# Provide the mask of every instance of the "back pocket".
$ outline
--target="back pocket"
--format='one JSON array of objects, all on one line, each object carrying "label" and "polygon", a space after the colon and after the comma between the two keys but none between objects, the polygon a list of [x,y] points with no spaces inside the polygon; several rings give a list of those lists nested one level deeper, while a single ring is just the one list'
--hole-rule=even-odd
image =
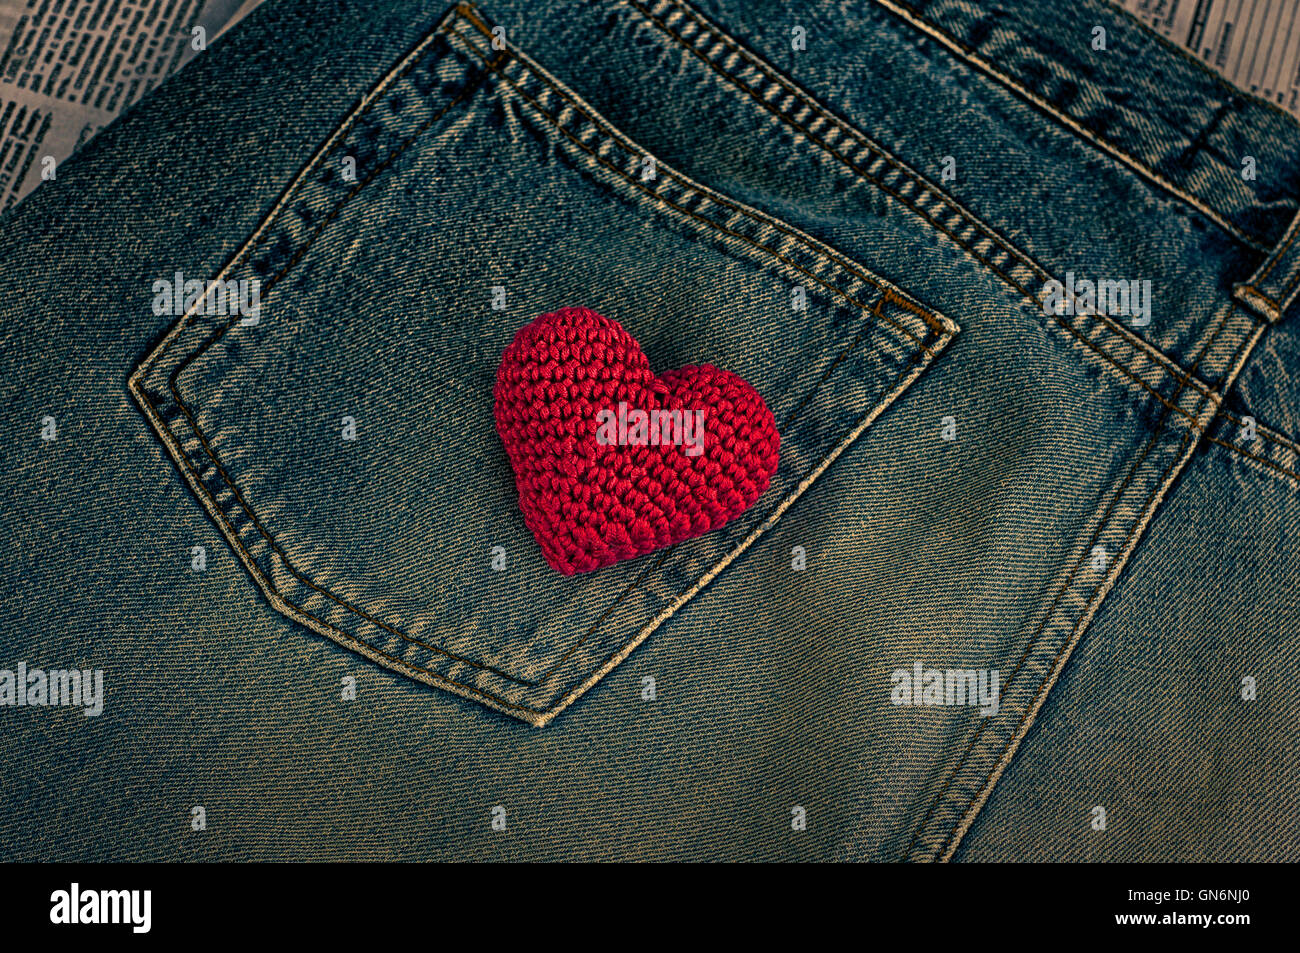
[{"label": "back pocket", "polygon": [[[299,174],[217,279],[259,288],[257,314],[213,315],[222,297],[180,296],[185,314],[135,371],[129,385],[183,474],[274,607],[291,618],[389,668],[541,726],[588,689],[749,546],[928,365],[958,330],[953,323],[806,234],[689,179],[647,154],[520,51],[497,40],[483,15],[462,4],[383,76]],[[511,470],[493,423],[493,381],[503,351],[518,328],[536,315],[579,304],[617,320],[640,341],[655,371],[705,362],[739,373],[766,399],[781,433],[781,464],[767,492],[749,511],[719,531],[638,559],[568,578],[547,566],[519,511]]]}]

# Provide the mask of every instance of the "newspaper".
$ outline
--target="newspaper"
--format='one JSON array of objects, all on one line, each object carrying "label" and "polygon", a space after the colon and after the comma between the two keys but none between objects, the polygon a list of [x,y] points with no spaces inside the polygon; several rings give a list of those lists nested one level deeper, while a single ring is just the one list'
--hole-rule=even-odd
[{"label": "newspaper", "polygon": [[130,105],[152,89],[253,8],[261,0],[0,0],[0,212],[14,204],[45,178],[57,177],[57,165]]},{"label": "newspaper", "polygon": [[1300,2],[1296,0],[1120,0],[1120,5],[1153,30],[1182,47],[1243,90],[1253,93],[1300,117]]}]

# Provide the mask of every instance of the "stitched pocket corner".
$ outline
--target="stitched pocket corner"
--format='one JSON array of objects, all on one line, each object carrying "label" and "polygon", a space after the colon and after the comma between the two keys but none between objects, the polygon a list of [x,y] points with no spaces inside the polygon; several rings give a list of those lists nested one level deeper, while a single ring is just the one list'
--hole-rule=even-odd
[{"label": "stitched pocket corner", "polygon": [[[647,154],[518,49],[497,43],[483,14],[461,4],[385,74],[316,153],[215,280],[260,283],[259,315],[212,314],[211,296],[187,299],[184,315],[131,376],[130,388],[183,475],[272,605],[287,616],[382,665],[541,726],[602,678],[763,534],[924,370],[958,332],[955,324],[812,237],[656,162],[646,177]],[[520,517],[508,464],[492,424],[492,380],[503,349],[516,329],[536,314],[579,303],[615,318],[637,336],[656,369],[706,361],[741,373],[765,397],[782,435],[782,463],[767,492],[748,512],[722,529],[665,551],[568,578],[548,569]],[[807,309],[792,313],[789,294],[799,288]]]}]

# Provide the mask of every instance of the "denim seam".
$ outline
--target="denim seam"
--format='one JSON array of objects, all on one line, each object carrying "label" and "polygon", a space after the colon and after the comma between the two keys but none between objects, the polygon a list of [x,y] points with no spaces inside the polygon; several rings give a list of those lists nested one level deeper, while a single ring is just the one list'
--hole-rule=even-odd
[{"label": "denim seam", "polygon": [[[332,638],[339,635],[346,646],[372,659],[379,657],[387,660],[395,667],[415,671],[431,677],[440,685],[455,693],[482,700],[494,706],[529,712],[534,711],[480,691],[472,686],[453,681],[440,673],[426,669],[376,648],[368,642],[322,619],[302,606],[289,602],[261,569],[240,538],[238,530],[221,507],[204,491],[202,477],[182,452],[178,458],[193,477],[189,481],[207,510],[226,531],[225,535],[237,548],[245,565],[278,611]],[[156,421],[158,426],[165,427],[160,421]]]},{"label": "denim seam", "polygon": [[[1258,436],[1264,440],[1296,453],[1300,453],[1300,446],[1285,435],[1272,431],[1257,422],[1256,427]],[[1227,411],[1222,411],[1220,415],[1238,426],[1242,425],[1242,419]]]},{"label": "denim seam", "polygon": [[1231,223],[1221,214],[1168,180],[1126,151],[1095,134],[1073,118],[1025,87],[1013,77],[998,69],[977,52],[901,0],[873,0],[878,4],[927,35],[931,36],[974,67],[997,81],[1061,125],[1113,157],[1146,179],[1206,216],[1232,237],[1255,250],[1267,253],[1270,247],[1265,240],[1248,234]]},{"label": "denim seam", "polygon": [[[700,30],[726,46],[775,85],[832,125],[840,134],[862,145],[866,150],[917,187],[943,203],[972,228],[1001,247],[1015,260],[1045,280],[1051,273],[925,178],[900,162],[856,128],[839,117],[808,92],[682,0],[660,0],[655,11],[671,6],[690,17]],[[1032,311],[1037,312],[1037,301],[1024,285],[981,254],[972,245],[904,195],[892,188],[820,137],[811,125],[775,108],[768,98],[747,87],[729,66],[721,65],[695,48],[690,39],[638,0],[623,0],[654,25],[777,118],[796,129],[810,141],[866,181],[900,202],[941,232],[1022,295]],[[1207,384],[1139,336],[1104,315],[1093,315],[1131,347],[1138,346],[1178,383],[1178,393],[1188,386],[1207,397],[1214,392],[1218,382]],[[1104,349],[1054,313],[1055,321],[1080,342],[1155,397],[1170,410],[1184,418],[1193,429],[1201,429],[1197,418],[1161,393],[1122,360]],[[1207,436],[1211,441],[1249,457],[1254,456],[1238,447]],[[1212,334],[1211,341],[1222,329],[1222,320]],[[1243,335],[1242,344],[1250,335]]]},{"label": "denim seam", "polygon": [[[1002,690],[1004,696],[1036,648],[1066,593],[1071,590],[1077,574],[1088,558],[1091,548],[1109,526],[1117,505],[1145,460],[1164,433],[1164,424],[1169,414],[1165,411],[1163,418],[1138,459],[1133,464],[1105,507],[1102,519],[1092,533],[1090,538],[1043,615],[1042,620],[1026,643],[1014,667],[1003,683]],[[972,760],[971,755],[991,719],[985,719],[972,734],[961,758],[951,772],[913,835],[906,852],[909,857],[914,854],[939,806],[945,801],[957,777]],[[959,825],[955,823],[944,836],[942,844],[930,853],[942,855],[956,833]],[[1003,755],[994,760],[995,768],[1005,755],[1005,749]],[[1184,443],[1193,433],[1189,430],[1184,437]]]},{"label": "denim seam", "polygon": [[[1259,282],[1269,273],[1300,234],[1300,216],[1293,220],[1290,234],[1280,243],[1272,244],[1239,231],[1208,206],[1164,180],[1159,174],[1120,149],[1103,140],[996,68],[968,46],[906,4],[905,0],[874,0],[923,32],[932,36],[959,56],[1005,85],[1026,100],[1154,182],[1208,216],[1235,237],[1270,257],[1263,273],[1252,280]],[[1223,90],[1234,96],[1242,96],[1201,63],[1187,57],[1202,72],[1214,79]],[[1253,460],[1259,459],[1256,455],[1208,435],[1208,424],[1202,432],[1210,441]],[[1288,286],[1282,290],[1281,297],[1285,298],[1300,279],[1299,270]],[[1291,477],[1300,479],[1299,475],[1267,461],[1261,461]],[[1243,335],[1241,346],[1256,336],[1254,329]],[[1232,369],[1230,364],[1225,369],[1225,376]],[[1218,390],[1217,382],[1211,389]]]},{"label": "denim seam", "polygon": [[[1300,271],[1299,269],[1286,286],[1280,292],[1283,297],[1288,297],[1300,281]],[[1294,241],[1294,237],[1293,235],[1292,241]]]},{"label": "denim seam", "polygon": [[[1267,432],[1265,428],[1257,424],[1255,436],[1265,444],[1263,455],[1244,448],[1237,444],[1219,438],[1207,433],[1206,439],[1210,442],[1233,450],[1250,460],[1256,462],[1300,485],[1300,473],[1290,468],[1282,462],[1290,463],[1300,457],[1300,447],[1284,437]],[[1221,410],[1218,416],[1223,421],[1217,429],[1221,431],[1228,429],[1228,423],[1239,430],[1243,425],[1243,421],[1231,413]]]},{"label": "denim seam", "polygon": [[[1216,415],[1204,427],[1203,436],[1209,442],[1225,448],[1250,460],[1255,461],[1296,482],[1300,482],[1300,474],[1273,460],[1268,459],[1233,443],[1222,440],[1210,433],[1217,419],[1226,417],[1239,427],[1243,422],[1220,405]],[[1256,322],[1251,333],[1243,336],[1225,366],[1224,371],[1216,383],[1216,391],[1226,393],[1225,382],[1236,377],[1244,360],[1243,353],[1251,348],[1255,339],[1267,329],[1269,325]],[[1270,453],[1276,454],[1280,448],[1300,454],[1300,447],[1286,437],[1267,428],[1257,424],[1256,437],[1274,446]],[[1217,335],[1217,329],[1204,348],[1207,353]]]},{"label": "denim seam", "polygon": [[[240,539],[240,532],[204,485],[204,479],[188,458],[188,453],[173,440],[168,442],[174,455],[190,473],[192,483],[208,509],[218,516],[218,522],[227,529],[226,535],[236,544],[255,579],[260,580],[269,597],[286,614],[299,619],[318,631],[327,630],[324,634],[334,633],[342,636],[346,644],[371,658],[380,657],[387,659],[394,667],[422,673],[433,679],[441,686],[446,687],[458,694],[466,695],[485,701],[494,706],[527,713],[538,717],[525,718],[538,725],[543,724],[557,712],[578,696],[591,684],[609,670],[608,662],[592,680],[565,690],[561,701],[554,707],[548,710],[531,708],[513,703],[472,686],[462,684],[447,676],[386,653],[358,637],[344,631],[317,616],[303,607],[288,602],[270,577],[261,568]],[[179,365],[169,376],[168,383],[173,399],[189,420],[193,432],[198,438],[209,460],[230,489],[240,508],[244,511],[285,566],[294,576],[345,609],[355,612],[369,621],[414,643],[448,657],[471,665],[481,670],[490,671],[518,684],[536,687],[539,683],[522,682],[497,670],[451,654],[445,650],[414,639],[368,616],[307,579],[292,566],[287,557],[260,523],[227,474],[199,428],[192,414],[181,398],[176,386],[176,375],[182,370]],[[369,110],[370,105],[383,89],[393,81],[393,76],[401,67],[400,63],[389,74],[382,78],[374,93],[359,106],[349,122],[328,139],[325,144],[317,150],[317,155],[294,181],[266,217],[263,222],[246,243],[244,252],[238,255],[224,271],[243,266],[266,238],[261,235],[288,203],[300,184],[306,179],[306,175],[315,165],[317,160],[326,154],[336,141],[346,135],[348,130]],[[880,311],[880,300],[875,307],[869,309],[842,290],[828,283],[775,251],[700,215],[693,213],[688,209],[680,210],[715,229],[726,231],[808,275],[835,294],[858,307],[863,314],[871,313],[878,318],[884,318],[892,327],[892,331],[902,340],[903,334],[912,339],[912,347],[917,348],[927,356],[918,366],[915,362],[917,352],[913,350],[913,363],[903,368],[903,375],[918,373],[937,352],[927,345],[926,341],[918,338],[908,329]],[[893,292],[891,288],[868,275],[849,267],[829,256],[805,238],[805,249],[821,267],[839,268],[848,274],[853,275],[878,288],[881,293],[881,299],[897,305],[911,313],[939,335],[938,349],[942,349],[956,329],[955,325]],[[140,366],[132,377],[131,390],[142,404],[160,432],[170,432],[170,426],[162,421],[143,384],[143,377],[175,343],[183,326],[192,315],[187,315]],[[378,168],[374,170],[367,178],[338,202],[308,241],[297,250],[288,265],[276,277],[275,281],[284,276],[301,257],[312,240],[328,223],[343,205],[380,171],[389,164],[430,124],[436,120],[436,116],[427,122]],[[399,78],[424,59],[420,52],[434,36],[443,34],[464,37],[455,28],[457,19],[464,17],[486,35],[487,31],[481,24],[475,23],[468,7],[462,4],[447,20],[443,27],[436,30],[411,53],[407,57],[410,61],[405,70],[401,70]],[[687,180],[683,180],[678,183],[689,193],[693,191],[719,201],[727,207],[748,216],[760,225],[775,224],[778,230],[785,231],[787,235],[795,236],[775,220],[767,222],[751,210],[723,200],[706,190],[702,191]],[[710,579],[744,550],[756,535],[773,522],[776,516],[793,500],[788,496],[783,506],[779,505],[757,531],[719,562],[705,576]],[[608,608],[593,627],[593,632],[603,618],[643,581],[647,574],[660,566],[668,554],[666,553],[638,579],[634,580],[622,597]],[[841,452],[846,443],[833,450],[818,468],[797,487],[794,496],[801,494],[828,462]],[[209,336],[198,352],[192,353],[182,361],[185,366],[234,324],[233,320],[225,326],[217,329],[216,335]],[[661,622],[662,618],[639,633],[637,638],[620,652],[620,660],[638,644]],[[515,83],[499,71],[497,65],[508,57],[502,55],[487,63],[489,68],[518,89]],[[678,599],[669,610],[669,614],[690,598],[702,583],[697,583],[697,587]],[[556,118],[551,116],[538,106],[537,110],[561,132],[568,132],[561,128]],[[548,83],[560,97],[576,106],[571,97]],[[634,185],[635,181],[624,171],[608,166]],[[864,325],[854,340],[853,345],[857,344],[868,328]],[[667,202],[665,198],[654,193],[647,193],[660,202]],[[820,387],[829,375],[824,375],[815,387]],[[471,93],[473,89],[463,90],[460,98]],[[883,409],[884,403],[877,405],[876,413]],[[446,107],[440,115],[453,106],[454,102]],[[854,438],[861,429],[853,431]],[[802,405],[810,395],[806,395]],[[876,325],[883,328],[887,325]],[[545,77],[539,76],[543,81]]]},{"label": "denim seam", "polygon": [[[524,92],[517,82],[490,63],[469,37],[453,27],[450,32],[464,41],[467,47],[481,59],[539,113],[574,143],[589,153],[599,162],[657,201],[666,202],[686,214],[699,218],[698,213],[674,204],[669,200],[639,183],[624,170],[610,164],[589,147],[563,128],[559,117],[550,115],[539,103]],[[755,210],[718,194],[669,168],[665,175],[677,181],[687,190],[706,195],[714,202],[732,210],[748,216],[791,237],[796,237],[795,231],[777,219],[765,215],[766,222],[756,216]],[[532,68],[517,48],[511,62],[517,64],[524,73],[540,81],[577,112],[591,116],[596,111],[579,102],[565,90],[561,89],[540,70]],[[943,330],[942,324],[931,311],[900,300],[901,305],[919,317],[933,330]],[[838,262],[839,266],[860,279],[885,292],[888,286],[879,279],[865,271],[859,271],[849,262]],[[834,291],[864,311],[867,307],[828,285],[822,280],[770,249],[759,247]],[[707,221],[711,226],[754,244],[753,240],[743,235],[737,235],[715,222]],[[490,38],[483,24],[467,17],[467,21],[476,27],[486,38]],[[624,144],[614,142],[626,152],[632,153]],[[905,334],[914,337],[909,330],[900,328]]]},{"label": "denim seam", "polygon": [[495,667],[454,653],[445,648],[425,641],[402,631],[397,627],[352,604],[314,581],[294,565],[287,554],[260,520],[222,464],[190,409],[180,397],[175,380],[176,370],[167,381],[174,401],[185,415],[194,434],[199,440],[206,455],[253,525],[274,553],[279,556],[286,569],[302,583],[349,611],[356,613],[367,621],[409,642],[480,670],[487,671],[513,682],[529,687],[536,687],[537,683],[517,678]]},{"label": "denim seam", "polygon": [[[1141,531],[1145,528],[1152,514],[1151,507],[1156,497],[1169,482],[1171,473],[1185,461],[1188,444],[1198,431],[1189,430],[1155,483],[1136,520],[1126,535],[1123,561],[1119,560],[1083,602],[1083,609],[1073,631],[1062,643],[1040,686],[1032,693],[1030,702],[1000,755],[994,759],[987,776],[931,855],[946,860],[950,858],[1029,728],[1057,675],[1100,603],[1122,571]],[[1040,643],[1065,595],[1074,587],[1076,576],[1089,557],[1091,548],[1115,520],[1116,507],[1146,459],[1165,434],[1170,412],[1166,409],[1157,423],[1151,438],[1107,504],[1097,525],[1056,594],[1003,686],[1004,694]],[[971,760],[971,754],[992,719],[988,719],[973,732],[967,747],[915,832],[907,852],[910,856],[918,846],[938,808],[948,795],[957,777]],[[1193,373],[1235,310],[1235,305],[1225,312],[1209,341],[1202,347],[1193,364]],[[1217,399],[1216,395],[1200,395],[1195,415],[1201,415],[1207,401]],[[1180,397],[1184,389],[1180,387],[1174,398]]]},{"label": "denim seam", "polygon": [[[950,861],[960,842],[1013,757],[1021,742],[1036,720],[1037,715],[1087,626],[1092,620],[1101,602],[1117,582],[1138,538],[1154,514],[1152,504],[1166,492],[1176,467],[1180,469],[1185,462],[1189,444],[1196,434],[1186,430],[1178,448],[1154,484],[1140,512],[1146,514],[1137,520],[1129,533],[1123,552],[1125,557],[1122,563],[1117,560],[1116,569],[1098,584],[1090,595],[1068,638],[1064,639],[1045,675],[1006,745],[972,798],[968,807],[960,816],[938,850],[940,860]],[[1153,445],[1163,433],[1163,429],[1151,438]]]},{"label": "denim seam", "polygon": [[[1020,742],[1026,735],[1051,688],[1059,677],[1065,663],[1100,604],[1100,600],[1093,604],[1098,593],[1113,586],[1123,568],[1120,564],[1093,592],[1068,638],[1064,640],[1043,682],[1039,687],[1006,748],[997,760],[966,811],[954,827],[942,849],[942,859],[949,860],[1009,762]],[[1155,513],[1151,508],[1151,502],[1171,484],[1175,468],[1189,453],[1188,442],[1193,441],[1194,433],[1189,431],[1184,436],[1169,465],[1154,486],[1142,511],[1146,515],[1139,519],[1131,531],[1124,552],[1131,553],[1136,535],[1143,531]],[[1148,449],[1160,438],[1162,428],[1158,428]],[[1257,340],[1263,329],[1258,329],[1252,337]],[[1203,398],[1197,408],[1203,407],[1205,402]]]},{"label": "denim seam", "polygon": [[[1300,473],[1278,461],[1283,460],[1291,464],[1300,454],[1300,449],[1288,440],[1266,433],[1264,428],[1257,425],[1256,437],[1266,443],[1265,452],[1268,456],[1261,455],[1230,442],[1218,438],[1207,432],[1205,438],[1209,442],[1225,448],[1278,474],[1295,484],[1300,484]],[[1239,428],[1242,424],[1241,420],[1221,409],[1215,418],[1230,420]],[[1255,335],[1261,334],[1267,329],[1259,327]]]}]

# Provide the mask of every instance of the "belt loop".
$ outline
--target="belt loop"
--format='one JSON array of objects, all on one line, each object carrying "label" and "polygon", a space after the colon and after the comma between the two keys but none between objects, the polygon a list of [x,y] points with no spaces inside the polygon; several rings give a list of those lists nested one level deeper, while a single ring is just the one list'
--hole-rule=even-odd
[{"label": "belt loop", "polygon": [[1269,323],[1277,323],[1300,293],[1300,213],[1298,213],[1273,251],[1249,281],[1234,285],[1233,296],[1237,301],[1263,316]]}]

